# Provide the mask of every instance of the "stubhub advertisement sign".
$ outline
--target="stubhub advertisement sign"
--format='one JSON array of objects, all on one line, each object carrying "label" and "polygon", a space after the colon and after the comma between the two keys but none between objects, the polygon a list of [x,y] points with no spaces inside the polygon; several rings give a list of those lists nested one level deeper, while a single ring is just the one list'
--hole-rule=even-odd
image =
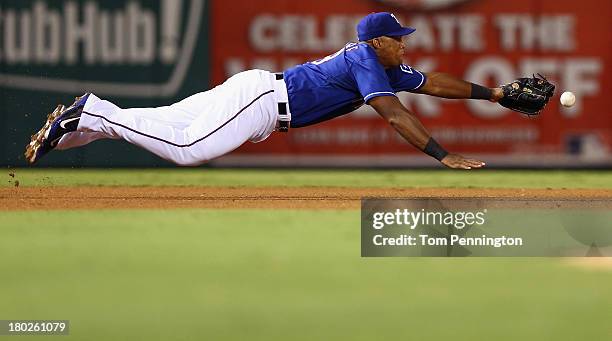
[{"label": "stubhub advertisement sign", "polygon": [[[199,91],[207,89],[209,85],[208,64],[207,2],[203,0],[174,0],[144,1],[136,0],[116,2],[100,1],[9,1],[0,3],[0,89],[2,96],[1,108],[3,125],[2,139],[6,147],[2,160],[9,166],[24,165],[23,149],[31,134],[39,128],[47,114],[59,103],[68,104],[88,90],[114,101],[125,107],[166,105]],[[98,142],[79,150],[57,153],[42,161],[41,165],[86,165],[109,166],[166,164],[157,158],[124,143]]]}]

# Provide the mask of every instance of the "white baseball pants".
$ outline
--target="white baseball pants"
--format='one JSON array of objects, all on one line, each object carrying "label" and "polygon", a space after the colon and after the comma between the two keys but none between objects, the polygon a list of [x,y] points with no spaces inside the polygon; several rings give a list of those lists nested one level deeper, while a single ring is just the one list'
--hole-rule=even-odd
[{"label": "white baseball pants", "polygon": [[256,143],[265,140],[275,129],[278,118],[278,102],[287,102],[287,91],[283,80],[276,80],[273,73],[260,70],[250,70],[235,75],[213,89],[193,95],[177,103],[168,106],[153,108],[137,108],[123,109],[112,103],[91,94],[85,104],[77,130],[63,136],[55,149],[61,150],[81,146],[96,140],[105,138],[126,140],[178,165],[193,166],[201,164],[230,152],[247,141]]}]

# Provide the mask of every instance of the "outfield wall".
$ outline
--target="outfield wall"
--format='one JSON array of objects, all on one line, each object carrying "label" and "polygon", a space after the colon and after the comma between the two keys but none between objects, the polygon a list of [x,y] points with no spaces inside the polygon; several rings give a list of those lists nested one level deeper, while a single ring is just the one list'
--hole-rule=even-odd
[{"label": "outfield wall", "polygon": [[[22,150],[48,110],[60,102],[67,103],[86,90],[115,101],[123,107],[163,105],[218,84],[231,75],[253,67],[277,72],[291,65],[323,57],[341,48],[346,41],[355,40],[354,26],[361,16],[373,11],[391,10],[402,22],[417,27],[417,32],[409,37],[406,63],[422,71],[442,71],[491,86],[538,71],[557,84],[557,94],[539,118],[528,118],[483,101],[447,101],[421,95],[399,94],[406,106],[416,112],[435,137],[450,150],[484,158],[491,166],[580,166],[608,167],[612,166],[612,105],[610,73],[612,33],[609,29],[612,1],[518,0],[509,4],[496,1],[457,0],[438,8],[438,1],[363,1],[351,0],[294,2],[277,0],[245,1],[166,0],[113,2],[97,1],[25,1],[3,0],[0,5],[0,85],[1,159],[4,165],[24,165]],[[275,134],[263,143],[246,145],[210,164],[221,166],[433,166],[437,163],[406,144],[366,105],[353,114],[312,127],[292,130],[289,134]],[[148,166],[168,164],[148,153],[122,142],[105,140],[77,150],[51,154],[40,164],[55,166]],[[568,110],[559,106],[558,95],[566,89],[577,93],[577,106]]]}]

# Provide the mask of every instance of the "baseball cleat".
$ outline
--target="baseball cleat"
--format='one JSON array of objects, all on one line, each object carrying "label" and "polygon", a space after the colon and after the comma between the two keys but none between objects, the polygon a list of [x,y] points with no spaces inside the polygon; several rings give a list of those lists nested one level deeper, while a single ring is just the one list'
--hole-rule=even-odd
[{"label": "baseball cleat", "polygon": [[27,161],[32,164],[39,160],[43,156],[56,147],[61,137],[65,134],[76,130],[81,116],[82,111],[89,95],[89,92],[81,96],[76,98],[74,103],[68,108],[61,104],[57,106],[53,112],[48,115],[45,123],[39,131],[31,137],[31,141],[26,147],[25,156]]}]

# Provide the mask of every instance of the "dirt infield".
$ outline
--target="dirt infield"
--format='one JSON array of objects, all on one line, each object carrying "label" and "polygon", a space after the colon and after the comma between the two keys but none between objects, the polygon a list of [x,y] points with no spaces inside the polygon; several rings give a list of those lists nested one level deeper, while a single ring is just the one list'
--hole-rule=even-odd
[{"label": "dirt infield", "polygon": [[384,188],[302,187],[295,188],[285,187],[25,187],[0,187],[0,210],[92,209],[155,209],[186,208],[219,208],[223,209],[238,208],[327,209],[359,209],[361,197],[384,197],[405,198],[428,197],[451,198],[476,197],[577,199],[587,201],[594,198],[612,198],[612,190],[604,189],[506,189],[442,188]]}]

